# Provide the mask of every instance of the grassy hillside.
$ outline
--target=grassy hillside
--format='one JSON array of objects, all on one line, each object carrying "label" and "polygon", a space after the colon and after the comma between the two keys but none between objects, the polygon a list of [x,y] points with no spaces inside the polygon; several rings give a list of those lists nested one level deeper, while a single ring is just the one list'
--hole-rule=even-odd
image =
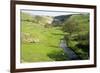
[{"label": "grassy hillside", "polygon": [[65,38],[67,42],[66,44],[72,49],[83,59],[88,59],[89,57],[89,14],[75,14],[71,16],[70,17],[67,21],[64,22],[63,31],[69,33],[68,35],[65,35]]},{"label": "grassy hillside", "polygon": [[[62,36],[63,32],[59,29],[61,29],[61,27],[51,27],[49,28],[44,26],[48,24],[46,22],[50,21],[52,17],[44,16],[37,16],[39,17],[35,16],[33,17],[28,14],[24,13],[22,13],[21,20],[22,18],[21,25],[21,41],[22,39],[21,48],[21,62],[32,62],[47,61],[56,61],[65,60],[69,59],[67,57],[67,55],[63,55],[63,53],[64,53],[62,49],[60,48],[59,47],[60,40],[63,35]],[[34,20],[36,22],[33,22],[33,18]]]}]

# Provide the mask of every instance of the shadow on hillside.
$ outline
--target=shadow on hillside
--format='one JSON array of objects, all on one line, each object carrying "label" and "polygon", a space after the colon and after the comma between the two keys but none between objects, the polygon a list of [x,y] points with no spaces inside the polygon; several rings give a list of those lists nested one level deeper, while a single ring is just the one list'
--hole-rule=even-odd
[{"label": "shadow on hillside", "polygon": [[54,35],[65,35],[62,33],[63,34],[57,33],[51,33]]},{"label": "shadow on hillside", "polygon": [[51,45],[48,47],[59,48],[59,46]]},{"label": "shadow on hillside", "polygon": [[52,52],[47,55],[47,56],[55,61],[61,61],[68,60],[68,59],[67,55],[62,52],[64,51],[52,51]]}]

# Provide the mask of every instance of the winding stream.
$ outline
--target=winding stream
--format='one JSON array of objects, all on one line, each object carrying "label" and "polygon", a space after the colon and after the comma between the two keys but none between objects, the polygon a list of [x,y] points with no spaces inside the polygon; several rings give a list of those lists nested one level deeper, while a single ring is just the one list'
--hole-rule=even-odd
[{"label": "winding stream", "polygon": [[74,51],[67,47],[66,42],[64,39],[60,41],[60,49],[61,47],[68,56],[70,60],[78,60],[79,59],[77,55],[76,55]]}]

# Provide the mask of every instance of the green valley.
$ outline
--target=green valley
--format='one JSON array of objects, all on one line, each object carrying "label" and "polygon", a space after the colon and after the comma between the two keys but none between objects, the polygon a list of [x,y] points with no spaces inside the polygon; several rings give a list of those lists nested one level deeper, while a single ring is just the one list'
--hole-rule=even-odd
[{"label": "green valley", "polygon": [[88,59],[89,57],[89,24],[89,14],[81,14],[63,15],[54,17],[52,16],[47,16],[33,15],[28,13],[22,12],[21,13],[21,61],[22,63],[31,62],[36,62],[53,61],[61,61],[70,60],[72,59],[68,56],[69,54],[64,51],[65,50],[60,47],[61,40],[65,40],[65,44],[79,57],[75,60],[83,59],[81,60]]}]

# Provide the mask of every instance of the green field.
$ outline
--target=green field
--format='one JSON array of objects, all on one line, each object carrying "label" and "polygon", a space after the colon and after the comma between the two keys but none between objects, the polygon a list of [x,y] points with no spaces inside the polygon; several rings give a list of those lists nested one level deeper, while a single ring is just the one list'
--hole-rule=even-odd
[{"label": "green field", "polygon": [[[37,22],[34,22],[23,20],[21,22],[21,33],[22,37],[21,50],[21,62],[32,62],[47,61],[59,61],[66,60],[68,59],[66,54],[65,56],[63,50],[59,47],[60,41],[60,40],[63,36],[64,32],[61,29],[61,27],[52,27],[46,28],[45,29],[44,24],[38,23],[37,25]],[[27,16],[29,15],[24,14],[23,13],[24,19],[28,17],[31,21],[31,17]]]}]

